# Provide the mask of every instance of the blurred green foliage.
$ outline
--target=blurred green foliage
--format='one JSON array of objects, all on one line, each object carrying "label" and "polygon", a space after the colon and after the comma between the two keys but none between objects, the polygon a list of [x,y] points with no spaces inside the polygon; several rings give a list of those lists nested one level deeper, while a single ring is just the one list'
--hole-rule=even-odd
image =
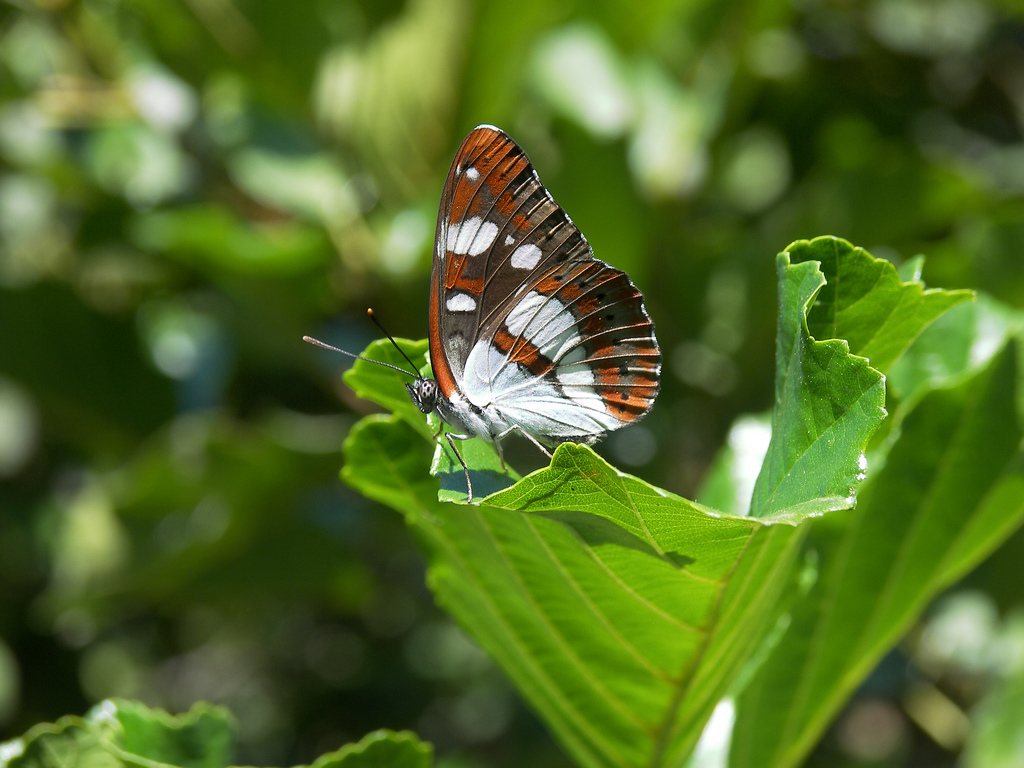
[{"label": "blurred green foliage", "polygon": [[[0,6],[0,740],[117,694],[181,712],[199,698],[228,705],[239,719],[239,761],[266,764],[303,763],[379,727],[411,728],[458,765],[562,765],[564,758],[490,663],[435,607],[423,584],[423,566],[398,518],[345,489],[337,480],[341,439],[366,406],[339,382],[344,363],[299,342],[305,332],[352,350],[377,335],[363,313],[371,304],[395,334],[424,336],[432,232],[442,177],[463,134],[480,121],[499,124],[526,148],[547,184],[604,259],[629,271],[644,293],[667,359],[662,394],[650,418],[604,443],[605,455],[657,484],[692,497],[737,415],[765,410],[773,396],[776,251],[795,239],[835,233],[909,269],[923,252],[931,284],[978,289],[1016,308],[1024,304],[1024,16],[1007,0],[759,0],[628,3],[436,0],[275,3],[252,0],[10,0]],[[1020,694],[1019,656],[988,654],[1005,664],[969,664],[943,644],[923,658],[923,639],[952,614],[992,644],[1011,632],[1024,592],[1018,573],[1024,539],[1019,533],[968,579],[973,602],[994,614],[980,625],[969,611],[942,610],[881,667],[811,761],[835,766],[868,759],[857,734],[890,728],[889,765],[952,764],[965,739],[936,742],[914,701],[944,701],[959,713]],[[996,714],[980,732],[967,764],[982,765],[1015,731]],[[535,450],[511,445],[510,463],[523,470],[540,464]],[[923,677],[933,699],[910,698]]]}]

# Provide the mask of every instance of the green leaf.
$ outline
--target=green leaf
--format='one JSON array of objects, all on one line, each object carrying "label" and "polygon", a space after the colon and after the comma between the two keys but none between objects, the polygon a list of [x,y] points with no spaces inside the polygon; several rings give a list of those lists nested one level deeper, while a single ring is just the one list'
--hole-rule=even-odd
[{"label": "green leaf", "polygon": [[[884,372],[897,360],[923,329],[954,305],[972,300],[974,293],[967,290],[926,290],[918,278],[904,283],[895,266],[839,238],[820,237],[810,241],[799,241],[788,248],[793,264],[817,260],[826,281],[809,312],[807,322],[810,333],[816,339],[840,338],[846,340],[852,353],[869,359],[872,367]],[[919,273],[920,266],[915,263],[914,276]]]},{"label": "green leaf", "polygon": [[66,717],[53,724],[42,724],[35,727],[21,738],[0,744],[0,765],[4,768],[65,768],[70,765],[81,765],[93,768],[119,768],[126,764],[113,753],[107,742],[101,738],[94,727],[90,727],[81,717]]},{"label": "green leaf", "polygon": [[6,768],[64,768],[69,765],[108,766],[142,766],[167,765],[185,768],[221,768],[228,764],[233,740],[233,722],[228,712],[222,708],[202,703],[196,705],[186,714],[174,716],[160,710],[151,710],[138,703],[122,700],[108,700],[94,708],[86,718],[66,717],[55,723],[36,726],[20,739],[0,747],[0,755],[12,755],[10,762],[0,762]]},{"label": "green leaf", "polygon": [[981,293],[976,301],[955,307],[924,330],[902,357],[887,372],[889,389],[897,396],[906,399],[914,397],[925,389],[946,383],[966,371],[983,367],[1006,343],[1009,338],[1024,329],[1024,313],[1010,308]]},{"label": "green leaf", "polygon": [[407,731],[397,732],[379,730],[365,736],[361,741],[353,745],[347,745],[338,751],[321,756],[310,768],[429,768],[433,763],[433,750],[430,745],[420,741],[415,734]]},{"label": "green leaf", "polygon": [[[884,378],[863,359],[850,354],[846,341],[835,339],[816,341],[809,333],[806,321],[808,312],[826,281],[816,262],[790,263],[790,250],[778,256],[779,306],[776,357],[776,381],[771,444],[755,486],[750,508],[754,517],[797,519],[853,506],[857,487],[864,477],[864,450],[868,440],[884,419]],[[805,240],[790,247],[798,253],[804,253]]]},{"label": "green leaf", "polygon": [[[165,766],[184,768],[223,768],[229,764],[234,732],[233,718],[225,709],[200,702],[183,715],[172,716],[162,710],[150,709],[137,702],[122,700],[108,700],[95,707],[87,717],[64,717],[56,723],[36,726],[21,738],[0,745],[0,765],[4,768],[66,768],[70,766],[88,766],[92,768],[158,768]],[[432,748],[409,732],[393,732],[383,730],[370,733],[359,742],[322,756],[312,765],[316,768],[428,768],[432,763]]]},{"label": "green leaf", "polygon": [[[925,380],[924,365],[934,365],[933,355],[952,356],[951,366],[966,358],[972,348],[976,359],[984,348],[991,357],[1013,327],[987,302],[973,303],[971,291],[924,290],[919,278],[924,259],[919,256],[903,265],[907,276],[905,283],[893,266],[834,236],[793,243],[786,251],[794,264],[817,263],[825,281],[808,308],[805,299],[795,304],[807,314],[808,334],[818,342],[836,338],[845,340],[853,354],[870,357],[870,367],[887,374],[893,369],[893,380]],[[735,422],[725,448],[719,453],[701,492],[700,499],[720,510],[745,515],[750,507],[751,489],[766,454],[760,416],[747,416]],[[774,414],[776,418],[786,416],[799,432],[804,421],[836,419],[831,431],[846,431],[851,421],[842,397],[830,390],[839,388],[841,370],[834,368],[823,377],[806,378],[815,368],[800,359],[797,380],[803,389],[798,394],[821,409],[828,403],[834,412],[812,416],[799,407],[799,399],[789,398]],[[860,454],[836,453],[829,430],[817,427],[831,460],[836,463],[837,476],[832,484],[834,507],[847,506],[842,495],[856,463],[851,492],[862,475]],[[955,326],[964,343],[951,343],[948,318],[985,309],[974,333]],[[780,329],[778,351],[792,357],[794,350],[790,343],[795,337],[805,347],[809,342],[791,314],[785,327]],[[804,437],[812,452],[819,450],[813,430],[803,435],[789,433],[781,442],[798,450],[804,449],[793,440]],[[787,479],[799,486],[803,482],[798,472]],[[780,353],[777,372],[785,371],[786,361]],[[862,423],[857,428],[862,436],[871,426]],[[987,339],[978,338],[982,328],[989,332]],[[821,357],[829,348],[814,347]],[[805,293],[814,290],[813,282],[805,287]],[[905,367],[907,357],[917,362]],[[846,361],[848,367],[856,368],[858,364]],[[934,338],[934,343],[919,351]]]},{"label": "green leaf", "polygon": [[567,443],[556,450],[551,465],[473,507],[440,503],[426,474],[427,454],[398,417],[371,417],[357,424],[346,443],[345,479],[365,494],[402,511],[429,555],[428,580],[441,605],[492,655],[577,760],[585,766],[662,766],[675,764],[691,751],[710,713],[774,619],[775,598],[788,578],[803,532],[789,524],[771,525],[752,519],[720,516],[612,468],[588,448]]},{"label": "green leaf", "polygon": [[1009,345],[984,369],[954,387],[930,391],[899,423],[885,463],[863,486],[857,507],[841,525],[830,518],[815,526],[815,539],[825,552],[825,571],[816,591],[794,611],[791,629],[742,696],[733,744],[733,766],[792,766],[800,763],[843,703],[878,661],[903,634],[932,597],[962,575],[1001,543],[1024,519],[1024,460],[1014,400],[1018,383],[1015,349]]},{"label": "green leaf", "polygon": [[125,700],[111,700],[104,703],[90,714],[90,720],[106,727],[107,737],[125,753],[156,762],[191,768],[220,768],[229,764],[233,747],[234,727],[232,718],[225,709],[202,703],[196,704],[185,715],[173,716],[161,710],[150,709],[139,703]]}]

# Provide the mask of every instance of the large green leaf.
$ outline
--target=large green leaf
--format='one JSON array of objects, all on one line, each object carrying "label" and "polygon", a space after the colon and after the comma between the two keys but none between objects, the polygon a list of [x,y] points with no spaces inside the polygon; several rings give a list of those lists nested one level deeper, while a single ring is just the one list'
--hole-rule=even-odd
[{"label": "large green leaf", "polygon": [[[0,765],[4,768],[66,768],[70,766],[88,766],[92,768],[222,768],[229,766],[235,727],[230,714],[222,708],[200,703],[184,714],[175,716],[127,700],[107,700],[96,707],[85,717],[66,717],[53,724],[40,724],[20,738],[0,745]],[[316,768],[428,768],[432,763],[432,748],[407,732],[375,731],[358,742],[322,756],[313,764]]]},{"label": "large green leaf", "polygon": [[721,517],[613,469],[588,448],[569,444],[558,447],[551,465],[475,507],[438,502],[435,482],[428,476],[429,450],[413,441],[413,432],[396,417],[373,417],[357,424],[346,444],[345,479],[366,494],[402,511],[429,553],[429,583],[441,603],[497,661],[579,761],[588,766],[672,766],[692,748],[708,715],[760,638],[801,537],[800,530],[789,525],[769,525],[747,518]]},{"label": "large green leaf", "polygon": [[792,766],[802,760],[844,701],[888,649],[892,647],[931,598],[982,559],[1024,520],[1024,464],[1015,401],[1018,383],[1015,350],[1009,345],[984,369],[955,386],[928,392],[901,420],[884,466],[864,484],[857,507],[841,526],[825,519],[814,537],[828,556],[819,588],[793,612],[791,628],[742,696],[731,755],[735,766]]},{"label": "large green leaf", "polygon": [[[346,380],[361,393],[396,408],[395,416],[367,418],[353,429],[345,447],[344,479],[364,493],[402,512],[429,554],[429,581],[440,602],[497,661],[581,765],[594,766],[675,766],[691,751],[715,705],[727,693],[778,617],[778,596],[794,579],[793,560],[805,533],[804,517],[851,504],[868,438],[884,417],[882,377],[838,340],[815,341],[806,330],[806,314],[825,279],[814,263],[791,265],[785,253],[778,260],[780,281],[779,344],[785,369],[778,379],[776,434],[797,441],[799,423],[813,423],[812,439],[794,455],[783,441],[775,451],[781,488],[760,505],[770,519],[721,515],[617,471],[584,446],[560,445],[550,465],[471,508],[441,503],[428,473],[430,448],[414,439],[430,431],[405,398],[400,375],[356,363]],[[390,360],[378,345],[366,355]]]}]

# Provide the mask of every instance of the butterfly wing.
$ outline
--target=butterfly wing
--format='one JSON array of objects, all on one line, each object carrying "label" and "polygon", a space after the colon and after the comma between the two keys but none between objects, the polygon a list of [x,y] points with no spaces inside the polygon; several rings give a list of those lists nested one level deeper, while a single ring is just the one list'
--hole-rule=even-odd
[{"label": "butterfly wing", "polygon": [[658,389],[660,353],[642,296],[624,273],[594,258],[586,239],[543,186],[524,151],[501,130],[482,125],[470,133],[456,154],[444,188],[437,226],[431,293],[431,356],[435,374],[446,397],[460,390],[472,404],[496,404],[508,419],[542,440],[590,439],[639,418],[650,409]]}]

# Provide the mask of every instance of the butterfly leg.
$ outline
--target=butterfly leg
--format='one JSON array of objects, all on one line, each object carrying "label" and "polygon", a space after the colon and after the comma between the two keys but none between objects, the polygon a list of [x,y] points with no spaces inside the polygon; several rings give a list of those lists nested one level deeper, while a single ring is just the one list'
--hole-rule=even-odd
[{"label": "butterfly leg", "polygon": [[[517,432],[525,437],[544,453],[548,459],[552,458],[552,453],[546,448],[534,437],[518,425],[513,425],[499,434],[494,438],[495,446],[497,446],[499,440],[513,432]],[[502,457],[502,464],[504,470],[504,463]],[[501,452],[499,448],[499,456],[501,456]]]},{"label": "butterfly leg", "polygon": [[473,435],[463,435],[446,432],[445,436],[456,457],[459,461],[464,471],[467,487],[468,499],[468,503],[472,503],[473,499],[473,491],[468,468],[466,463],[455,445],[455,440],[465,440],[470,439]]}]

